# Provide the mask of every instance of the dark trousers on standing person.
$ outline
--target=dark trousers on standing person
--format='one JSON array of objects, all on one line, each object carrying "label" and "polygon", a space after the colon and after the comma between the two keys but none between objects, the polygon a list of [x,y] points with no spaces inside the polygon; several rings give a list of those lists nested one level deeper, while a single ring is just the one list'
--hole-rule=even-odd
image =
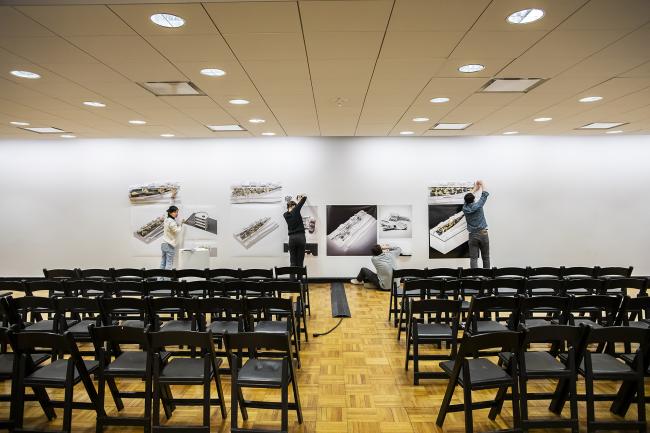
[{"label": "dark trousers on standing person", "polygon": [[370,283],[376,287],[376,288],[381,289],[381,286],[378,277],[376,273],[367,268],[363,267],[360,271],[357,277],[357,281],[366,283]]},{"label": "dark trousers on standing person", "polygon": [[290,258],[290,265],[293,266],[303,267],[305,253],[306,241],[305,235],[303,231],[303,233],[295,233],[289,235],[289,239],[288,246]]},{"label": "dark trousers on standing person", "polygon": [[478,263],[479,251],[481,257],[484,269],[490,269],[489,241],[488,230],[484,229],[477,232],[469,232],[469,243],[470,265],[471,268],[478,268]]}]

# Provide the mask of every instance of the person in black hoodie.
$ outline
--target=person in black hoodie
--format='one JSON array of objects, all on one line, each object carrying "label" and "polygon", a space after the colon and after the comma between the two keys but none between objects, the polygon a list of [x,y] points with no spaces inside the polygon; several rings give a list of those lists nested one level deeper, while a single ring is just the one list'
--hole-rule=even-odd
[{"label": "person in black hoodie", "polygon": [[298,202],[291,200],[287,202],[287,212],[284,213],[284,217],[287,223],[289,238],[288,246],[290,257],[290,266],[296,266],[303,267],[306,243],[304,223],[300,212],[302,207],[308,197],[299,194],[296,198]]}]

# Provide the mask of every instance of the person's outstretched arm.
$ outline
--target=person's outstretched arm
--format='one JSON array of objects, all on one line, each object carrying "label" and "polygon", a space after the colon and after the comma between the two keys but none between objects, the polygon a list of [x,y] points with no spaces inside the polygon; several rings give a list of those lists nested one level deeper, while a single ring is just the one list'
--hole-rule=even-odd
[{"label": "person's outstretched arm", "polygon": [[300,212],[301,208],[302,208],[306,201],[307,197],[305,196],[300,195],[299,197],[298,195],[299,200],[295,208],[294,209],[295,212]]}]

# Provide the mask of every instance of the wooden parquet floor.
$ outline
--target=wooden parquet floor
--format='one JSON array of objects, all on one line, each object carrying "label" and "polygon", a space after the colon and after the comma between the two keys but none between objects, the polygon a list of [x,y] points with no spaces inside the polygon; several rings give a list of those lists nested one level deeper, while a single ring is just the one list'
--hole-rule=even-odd
[{"label": "wooden parquet floor", "polygon": [[[396,330],[387,320],[388,293],[365,289],[359,286],[345,285],[352,317],[344,320],[341,326],[330,335],[310,339],[301,352],[302,367],[298,372],[300,394],[305,422],[299,425],[294,411],[289,414],[290,431],[296,433],[406,433],[459,432],[466,431],[462,412],[449,414],[443,428],[437,428],[435,421],[447,384],[447,380],[423,380],[419,386],[413,386],[412,370],[404,371],[405,343],[396,341]],[[330,318],[329,284],[312,284],[311,289],[312,313],[308,323],[310,333],[325,331],[335,325],[338,319]],[[487,418],[487,410],[474,411],[474,430],[478,432],[506,428],[511,425],[511,404],[506,402],[500,416],[493,422]],[[33,402],[27,402],[25,427],[56,429],[61,426],[62,410],[57,410],[59,417],[49,424],[39,406]],[[243,426],[253,428],[279,429],[280,411],[249,409],[249,421]],[[178,407],[168,424],[192,424],[201,422],[201,408]],[[95,432],[94,412],[75,410],[72,429],[76,432]],[[212,432],[230,432],[230,415],[223,421],[217,407],[212,408]],[[245,390],[245,397],[279,401],[279,391]],[[534,417],[550,417],[546,401],[530,403],[530,414]],[[201,397],[201,387],[173,386],[174,395]],[[142,400],[125,400],[126,408],[121,412],[134,415],[142,413]],[[607,402],[596,403],[597,417],[612,418]],[[531,391],[553,391],[553,383],[543,382],[529,386]],[[230,408],[230,382],[228,377],[221,377],[229,411]],[[117,383],[121,389],[141,389],[142,383],[135,381]],[[616,384],[602,383],[596,387],[598,392],[614,392]],[[75,400],[88,401],[82,385],[75,387]],[[585,403],[580,403],[581,431],[586,431]],[[493,391],[474,392],[475,399],[493,399]],[[141,432],[142,428],[112,427],[104,431]],[[106,411],[116,413],[109,393],[106,399]],[[0,402],[0,417],[7,418],[8,404]],[[453,398],[455,403],[462,403],[462,391],[458,388]],[[627,416],[631,419],[636,416],[636,406],[633,404]],[[0,385],[3,393],[9,393],[9,384],[4,383]],[[62,393],[55,390],[50,395],[62,399]],[[428,368],[437,370],[437,362],[430,362]],[[580,382],[579,391],[584,389]],[[568,414],[568,404],[564,413]]]}]

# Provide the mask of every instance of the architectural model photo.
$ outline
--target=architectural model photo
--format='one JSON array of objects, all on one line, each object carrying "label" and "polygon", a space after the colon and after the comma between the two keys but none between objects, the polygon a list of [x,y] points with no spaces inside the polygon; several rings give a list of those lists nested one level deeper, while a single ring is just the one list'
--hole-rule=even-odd
[{"label": "architectural model photo", "polygon": [[370,250],[377,242],[377,206],[327,206],[327,255],[332,256],[341,255],[362,256],[371,254]]},{"label": "architectural model photo", "polygon": [[161,216],[149,221],[142,226],[134,232],[134,235],[140,240],[146,243],[149,243],[159,238],[163,233],[164,220],[165,216]]},{"label": "architectural model photo", "polygon": [[265,217],[256,220],[244,227],[233,235],[234,237],[244,248],[249,249],[279,227],[278,224],[269,217]]},{"label": "architectural model photo", "polygon": [[428,204],[456,204],[463,203],[463,196],[474,189],[474,182],[470,181],[464,181],[462,182],[441,182],[428,187]]},{"label": "architectural model photo", "polygon": [[446,204],[448,205],[428,205],[429,232],[429,259],[446,258],[464,258],[469,257],[468,241],[469,237],[467,230],[465,217],[462,211],[462,205]]},{"label": "architectural model photo", "polygon": [[175,199],[180,189],[180,185],[178,183],[170,182],[156,182],[144,185],[138,185],[129,187],[129,198],[131,202],[153,202],[168,199]]},{"label": "architectural model photo", "polygon": [[412,255],[412,205],[377,205],[378,216],[377,237],[377,243],[390,245],[396,247],[400,247],[402,251],[402,255]]},{"label": "architectural model photo", "polygon": [[212,234],[217,235],[217,220],[209,217],[208,212],[201,211],[199,212],[194,212],[185,220],[185,224],[195,228]]},{"label": "architectural model photo", "polygon": [[250,182],[246,183],[242,183],[231,186],[231,203],[235,204],[246,203],[271,203],[280,202],[282,199],[282,187],[279,183],[269,182]]}]

